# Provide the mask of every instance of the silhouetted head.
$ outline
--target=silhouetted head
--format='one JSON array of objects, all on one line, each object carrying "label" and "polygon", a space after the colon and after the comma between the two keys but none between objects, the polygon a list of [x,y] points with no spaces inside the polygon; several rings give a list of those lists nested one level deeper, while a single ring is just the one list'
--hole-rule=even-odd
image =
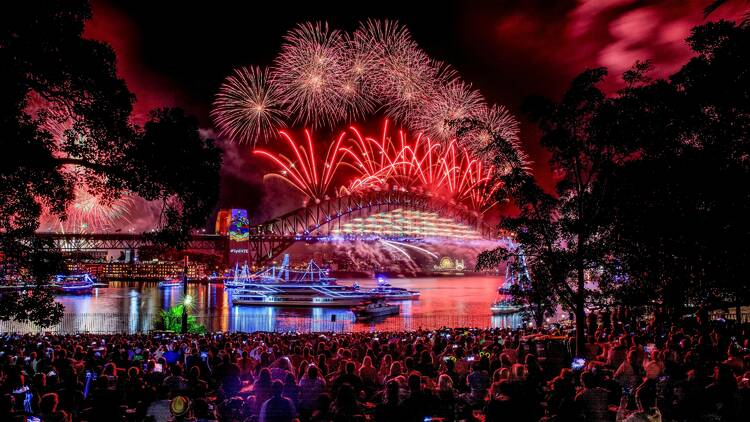
[{"label": "silhouetted head", "polygon": [[283,388],[283,384],[282,382],[278,380],[274,380],[272,384],[272,392],[274,396],[274,397],[279,398],[282,396]]}]

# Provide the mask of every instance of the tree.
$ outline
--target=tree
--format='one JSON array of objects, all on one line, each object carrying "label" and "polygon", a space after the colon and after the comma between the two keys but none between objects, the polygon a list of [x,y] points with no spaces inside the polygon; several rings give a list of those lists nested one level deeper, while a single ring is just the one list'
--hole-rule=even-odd
[{"label": "tree", "polygon": [[613,99],[606,112],[599,115],[603,135],[620,145],[630,145],[635,153],[617,169],[605,200],[613,216],[612,236],[617,239],[614,250],[627,281],[618,285],[616,291],[620,299],[634,304],[665,307],[675,317],[681,316],[687,308],[701,305],[743,304],[749,301],[750,250],[744,246],[750,239],[750,150],[750,27],[723,21],[695,27],[687,41],[697,54],[669,79],[652,81],[640,77],[645,82],[629,86]]},{"label": "tree", "polygon": [[[608,235],[607,214],[602,205],[602,200],[614,163],[619,162],[622,153],[600,136],[594,120],[600,108],[607,101],[604,95],[596,86],[607,73],[604,67],[585,71],[575,78],[559,103],[540,97],[529,98],[523,108],[539,126],[542,132],[541,143],[551,154],[550,164],[556,179],[556,196],[546,193],[537,184],[533,177],[520,168],[501,176],[502,189],[498,190],[498,195],[511,200],[520,209],[519,216],[501,218],[500,227],[516,234],[516,240],[524,251],[534,284],[527,294],[540,298],[552,298],[574,312],[576,324],[576,353],[581,354],[585,343],[585,314],[586,302],[590,295],[586,285],[587,279],[599,282],[600,268],[606,257]],[[480,258],[481,265],[489,265],[508,258],[514,251],[502,248],[484,254]],[[490,145],[488,153],[497,154]]]},{"label": "tree", "polygon": [[561,260],[565,258],[565,253],[558,241],[560,229],[555,215],[557,200],[541,188],[530,174],[521,168],[517,168],[502,177],[502,187],[498,195],[510,200],[518,206],[519,212],[517,216],[502,219],[500,223],[501,233],[507,234],[511,239],[510,243],[494,250],[482,252],[478,258],[477,267],[481,269],[496,268],[502,263],[511,266],[510,270],[520,274],[528,273],[530,277],[519,277],[519,284],[511,287],[510,293],[518,303],[529,306],[531,314],[538,327],[542,325],[545,316],[553,313],[558,303],[563,302],[569,309],[573,309],[574,303],[569,300],[573,293],[568,284],[564,282],[565,276],[562,270]]},{"label": "tree", "polygon": [[0,277],[4,280],[34,280],[37,286],[29,296],[4,292],[0,298],[0,318],[37,322],[47,325],[60,317],[62,309],[44,287],[51,275],[60,270],[62,262],[51,250],[51,246],[33,238],[43,209],[63,218],[76,189],[83,189],[105,201],[114,199],[126,192],[164,203],[162,227],[154,236],[158,241],[177,246],[183,245],[190,230],[203,224],[217,195],[220,153],[211,140],[200,139],[196,120],[177,110],[156,110],[142,129],[130,123],[134,95],[117,75],[114,51],[106,44],[82,37],[84,24],[92,15],[88,1],[24,2],[5,8],[0,16],[0,139],[3,154],[0,161]]}]

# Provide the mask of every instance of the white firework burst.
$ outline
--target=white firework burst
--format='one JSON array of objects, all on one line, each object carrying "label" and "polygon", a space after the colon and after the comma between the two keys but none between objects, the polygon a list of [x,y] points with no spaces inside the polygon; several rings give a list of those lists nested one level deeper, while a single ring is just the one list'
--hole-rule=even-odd
[{"label": "white firework burst", "polygon": [[449,140],[455,136],[455,129],[450,123],[462,119],[475,118],[485,107],[484,100],[480,93],[458,79],[454,79],[434,92],[420,110],[414,117],[413,124],[413,129],[420,131],[435,139],[445,141]]},{"label": "white firework burst", "polygon": [[393,118],[403,123],[409,122],[414,114],[434,90],[436,79],[436,70],[427,54],[423,52],[413,40],[406,27],[389,20],[381,21],[369,20],[357,29],[358,36],[367,41],[371,48],[377,55],[379,68],[373,75],[375,92],[387,114]]},{"label": "white firework burst", "polygon": [[347,121],[353,121],[364,118],[375,110],[378,104],[375,88],[377,83],[373,77],[379,68],[377,55],[368,41],[362,37],[360,32],[346,38],[346,47],[344,57],[345,72],[342,76],[341,87]]},{"label": "white firework burst", "polygon": [[515,118],[504,106],[494,105],[490,107],[484,106],[475,117],[478,125],[460,138],[462,145],[479,157],[483,159],[487,158],[487,154],[483,153],[486,148],[499,137],[510,147],[512,157],[508,157],[508,164],[505,169],[499,168],[495,170],[501,173],[511,168],[515,165],[520,165],[525,168],[528,164],[528,156],[524,153],[519,141],[518,133],[519,131],[519,123]]},{"label": "white firework burst", "polygon": [[285,36],[285,42],[272,70],[273,82],[287,103],[290,114],[295,115],[295,121],[314,128],[324,125],[333,126],[345,118],[347,103],[342,86],[347,69],[345,57],[346,45],[343,34],[337,30],[330,30],[327,23],[313,23],[309,22],[299,25]]},{"label": "white firework burst", "polygon": [[227,77],[221,86],[214,102],[211,115],[221,134],[237,142],[255,144],[259,138],[267,139],[274,136],[277,128],[285,126],[285,119],[288,115],[284,105],[283,99],[273,84],[269,83],[269,70],[253,66],[234,70],[234,74]]}]

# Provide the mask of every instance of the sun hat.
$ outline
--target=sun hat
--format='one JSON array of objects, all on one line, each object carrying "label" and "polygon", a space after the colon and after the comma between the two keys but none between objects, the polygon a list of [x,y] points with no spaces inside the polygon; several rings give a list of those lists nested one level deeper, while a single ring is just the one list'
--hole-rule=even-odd
[{"label": "sun hat", "polygon": [[184,415],[189,411],[190,403],[188,398],[184,396],[176,396],[171,400],[170,405],[170,412],[175,416],[182,416]]}]

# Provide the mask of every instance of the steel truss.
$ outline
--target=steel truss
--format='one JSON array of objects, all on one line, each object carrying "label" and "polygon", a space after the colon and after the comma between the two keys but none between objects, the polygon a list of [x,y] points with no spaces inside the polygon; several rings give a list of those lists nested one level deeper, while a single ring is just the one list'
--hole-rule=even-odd
[{"label": "steel truss", "polygon": [[[52,240],[54,247],[64,252],[98,250],[137,250],[154,245],[150,240],[141,234],[101,233],[36,233],[37,237]],[[209,234],[192,235],[187,250],[222,251],[226,249],[227,240],[225,236]]]},{"label": "steel truss", "polygon": [[[401,191],[373,191],[364,194],[336,197],[295,210],[276,218],[249,228],[249,240],[250,258],[257,264],[262,264],[272,260],[297,241],[314,241],[321,237],[330,236],[333,230],[341,228],[342,218],[360,212],[376,213],[401,208],[417,211],[430,211],[475,228],[480,235],[488,239],[496,239],[498,234],[481,220],[481,216],[463,207],[446,200],[428,195]],[[100,233],[36,233],[39,237],[51,239],[55,247],[65,252],[95,250],[137,250],[154,245],[149,239],[141,234]],[[192,237],[188,249],[224,253],[228,252],[229,240],[226,236],[197,234]]]},{"label": "steel truss", "polygon": [[397,208],[403,208],[419,211],[431,211],[474,228],[485,238],[496,238],[491,227],[483,223],[479,215],[448,201],[432,196],[410,192],[396,191],[373,191],[364,194],[336,197],[292,211],[286,214],[250,228],[250,241],[251,257],[258,265],[270,261],[296,241],[313,240],[331,235],[332,230],[341,228],[342,217],[361,211],[368,210],[370,214],[387,211]]}]

